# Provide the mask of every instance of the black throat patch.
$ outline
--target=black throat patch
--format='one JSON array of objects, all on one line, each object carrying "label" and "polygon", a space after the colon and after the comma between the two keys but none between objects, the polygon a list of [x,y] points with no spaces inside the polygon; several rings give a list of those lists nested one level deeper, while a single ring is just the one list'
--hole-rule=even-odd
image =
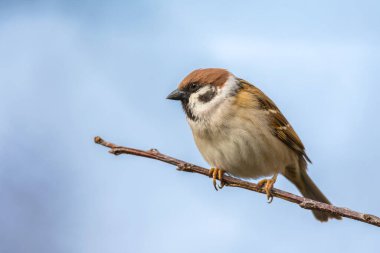
[{"label": "black throat patch", "polygon": [[197,121],[197,117],[195,117],[195,116],[192,112],[188,105],[189,100],[187,99],[185,99],[181,101],[183,109],[185,112],[188,118],[192,120],[193,121]]}]

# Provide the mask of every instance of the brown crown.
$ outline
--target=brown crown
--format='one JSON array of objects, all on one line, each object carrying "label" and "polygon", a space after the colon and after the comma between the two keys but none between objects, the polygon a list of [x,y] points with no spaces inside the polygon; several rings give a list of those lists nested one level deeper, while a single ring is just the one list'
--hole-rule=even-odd
[{"label": "brown crown", "polygon": [[182,90],[186,88],[189,84],[195,83],[201,85],[205,85],[210,84],[216,86],[223,86],[226,81],[231,74],[226,69],[216,68],[209,68],[205,69],[199,69],[192,71],[189,75],[185,77],[179,85],[179,89]]}]

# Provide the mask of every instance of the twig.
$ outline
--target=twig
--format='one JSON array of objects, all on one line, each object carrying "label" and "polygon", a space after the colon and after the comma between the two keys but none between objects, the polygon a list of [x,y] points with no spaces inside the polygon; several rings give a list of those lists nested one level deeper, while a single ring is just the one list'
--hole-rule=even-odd
[{"label": "twig", "polygon": [[[278,189],[272,188],[272,195],[290,202],[298,204],[301,208],[312,210],[316,210],[333,214],[371,224],[380,227],[380,218],[373,215],[360,213],[346,208],[338,207],[299,196]],[[104,141],[103,139],[97,136],[95,139],[95,143],[102,145],[111,149],[109,152],[115,155],[126,154],[140,156],[162,161],[176,166],[178,170],[183,171],[196,173],[209,176],[209,170],[160,153],[157,149],[153,149],[146,151],[116,145],[112,143]],[[249,190],[261,193],[266,193],[263,189],[259,188],[256,184],[225,175],[223,178],[226,186],[243,188]]]}]

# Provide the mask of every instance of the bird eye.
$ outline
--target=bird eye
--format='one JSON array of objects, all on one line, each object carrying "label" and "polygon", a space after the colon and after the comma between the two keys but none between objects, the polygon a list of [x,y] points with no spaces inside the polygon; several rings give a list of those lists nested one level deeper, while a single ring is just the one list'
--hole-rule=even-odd
[{"label": "bird eye", "polygon": [[191,83],[190,85],[190,89],[191,91],[195,91],[198,87],[199,86],[195,83]]}]

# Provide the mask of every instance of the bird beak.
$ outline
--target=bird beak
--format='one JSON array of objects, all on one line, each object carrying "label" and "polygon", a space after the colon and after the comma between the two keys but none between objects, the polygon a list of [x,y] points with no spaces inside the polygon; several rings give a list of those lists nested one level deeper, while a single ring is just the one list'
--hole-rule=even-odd
[{"label": "bird beak", "polygon": [[167,99],[174,100],[182,100],[184,97],[185,99],[186,93],[177,89],[173,91],[167,96]]}]

